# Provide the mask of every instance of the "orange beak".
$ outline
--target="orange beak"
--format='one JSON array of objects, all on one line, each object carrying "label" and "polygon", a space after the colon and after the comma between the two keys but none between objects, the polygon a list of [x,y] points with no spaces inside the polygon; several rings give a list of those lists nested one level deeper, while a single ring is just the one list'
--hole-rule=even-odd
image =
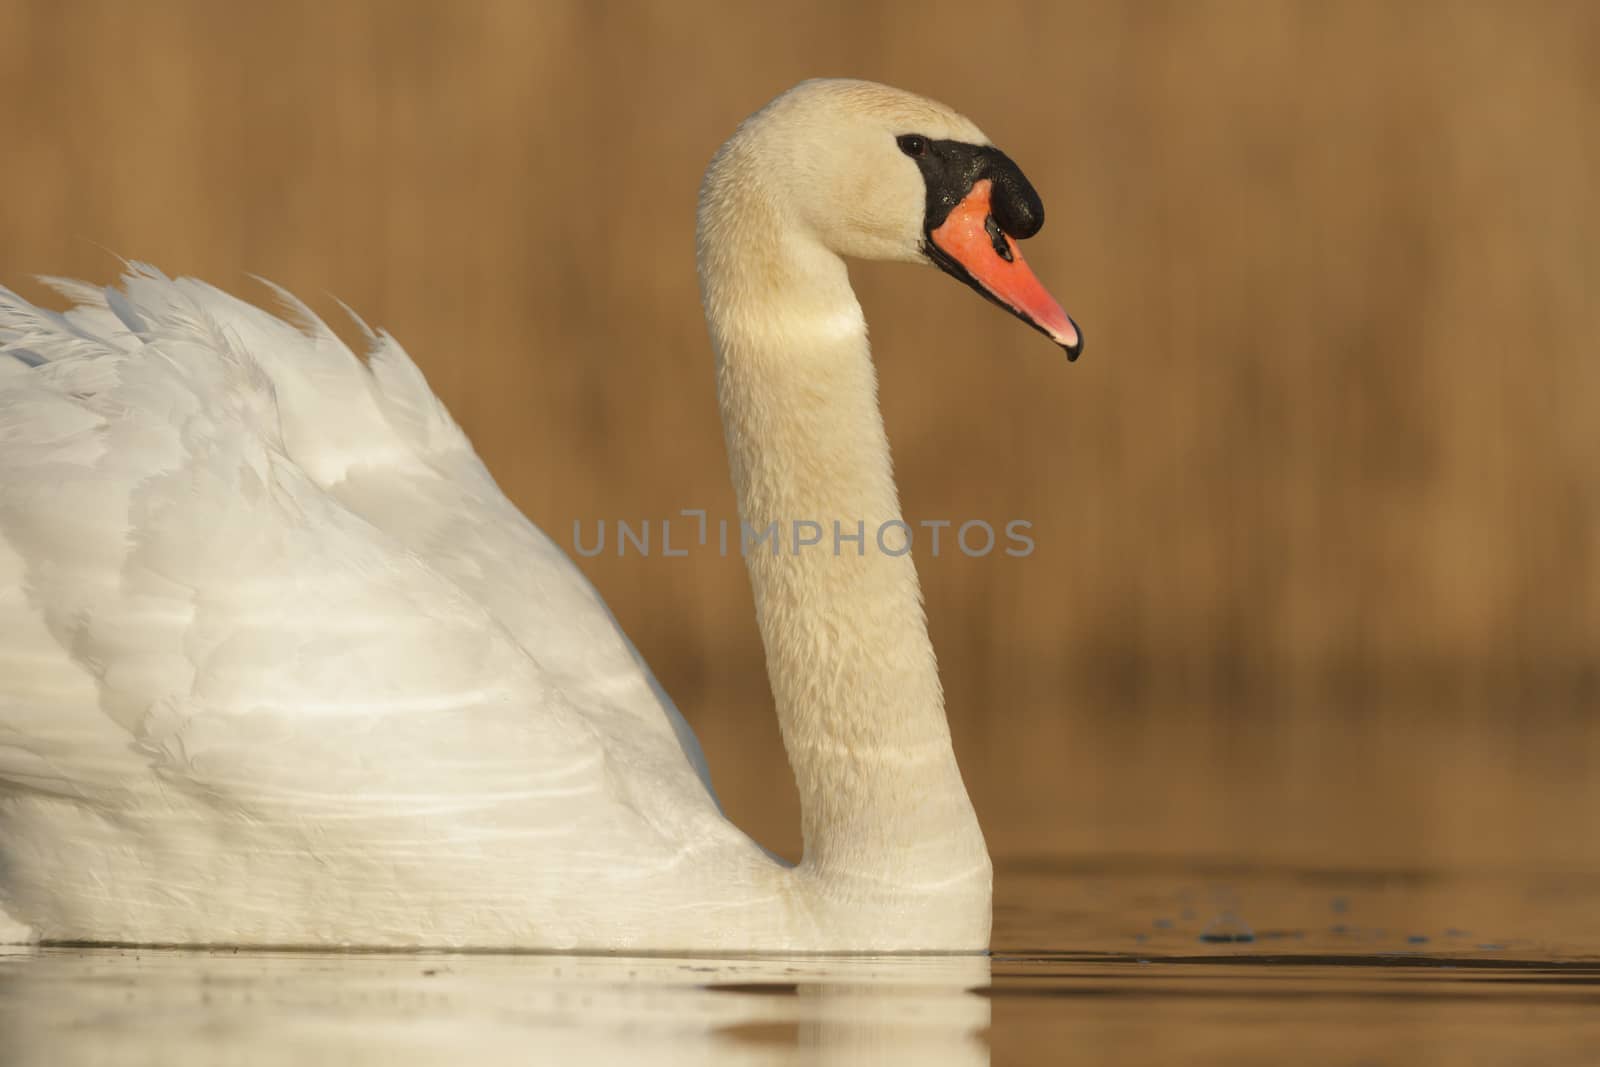
[{"label": "orange beak", "polygon": [[1042,332],[1065,350],[1069,360],[1075,360],[1082,349],[1082,338],[1077,326],[1029,269],[1015,241],[1000,229],[991,212],[991,182],[986,178],[974,183],[970,192],[949,213],[943,223],[929,234],[932,258],[940,266]]}]

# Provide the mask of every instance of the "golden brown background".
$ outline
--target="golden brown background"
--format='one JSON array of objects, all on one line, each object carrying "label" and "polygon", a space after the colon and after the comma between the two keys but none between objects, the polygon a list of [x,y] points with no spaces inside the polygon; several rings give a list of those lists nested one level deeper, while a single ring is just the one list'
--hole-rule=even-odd
[{"label": "golden brown background", "polygon": [[[733,515],[692,262],[693,201],[703,164],[739,119],[799,78],[863,76],[926,92],[968,113],[1025,168],[1047,202],[1050,222],[1027,255],[1086,331],[1087,355],[1071,367],[1045,341],[933,272],[873,265],[854,272],[875,336],[887,420],[909,518],[1034,522],[1032,558],[919,557],[957,745],[992,844],[999,857],[1140,855],[1249,857],[1314,864],[1581,867],[1600,861],[1600,357],[1595,286],[1600,283],[1600,5],[1588,3],[691,3],[0,0],[0,279],[37,298],[36,272],[111,280],[121,254],[250,294],[256,272],[337,313],[331,293],[402,338],[514,499],[565,545],[574,521],[663,519],[688,506]],[[741,562],[702,552],[687,559],[599,558],[582,562],[704,740],[726,807],[761,840],[793,855],[799,837]]]}]

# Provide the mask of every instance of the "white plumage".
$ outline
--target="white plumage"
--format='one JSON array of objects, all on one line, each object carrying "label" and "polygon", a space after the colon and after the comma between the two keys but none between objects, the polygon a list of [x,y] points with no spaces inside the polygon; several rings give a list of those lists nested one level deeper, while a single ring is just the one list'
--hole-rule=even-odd
[{"label": "white plumage", "polygon": [[[207,285],[135,267],[119,292],[58,283],[80,306],[61,316],[0,295],[0,678],[0,842],[7,902],[44,936],[142,941],[219,940],[370,943],[473,942],[575,941],[560,916],[530,915],[472,929],[430,931],[415,912],[424,892],[493,894],[496,876],[528,879],[518,894],[554,899],[614,875],[614,848],[672,863],[685,839],[761,856],[718,814],[693,737],[580,571],[507,501],[398,344],[377,335],[366,367],[299,304],[300,330]],[[561,861],[530,871],[506,862],[505,841],[532,842]]]},{"label": "white plumage", "polygon": [[[988,946],[992,869],[955,761],[913,561],[896,551],[756,551],[747,558],[780,726],[799,789],[806,854],[797,867],[774,860],[721,815],[693,735],[576,566],[508,502],[412,362],[390,336],[372,333],[365,362],[285,293],[293,325],[201,283],[134,266],[117,289],[56,282],[78,306],[58,315],[0,289],[0,905],[31,938],[119,942],[696,950],[975,950]],[[700,273],[740,519],[753,528],[879,529],[902,523],[863,319],[841,256],[927,262],[935,240],[947,269],[1011,307],[1075,353],[1079,335],[989,216],[990,195],[1010,196],[1001,213],[1032,233],[1043,212],[1022,176],[966,119],[928,100],[865,82],[805,82],[747,120],[712,161],[701,193],[698,236]],[[959,200],[965,222],[934,225]]]}]

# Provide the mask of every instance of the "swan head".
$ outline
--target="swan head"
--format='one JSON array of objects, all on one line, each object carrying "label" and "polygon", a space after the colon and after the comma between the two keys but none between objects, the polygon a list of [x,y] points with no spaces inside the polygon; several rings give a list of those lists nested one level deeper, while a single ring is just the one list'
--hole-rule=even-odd
[{"label": "swan head", "polygon": [[729,186],[754,187],[791,232],[808,234],[837,256],[932,264],[1045,334],[1075,360],[1082,348],[1081,332],[1024,261],[1017,243],[1038,233],[1044,222],[1044,204],[1020,168],[965,117],[937,102],[891,87],[857,80],[827,79],[804,82],[781,95],[747,120],[713,160],[701,198],[701,240],[705,243],[708,209]]}]

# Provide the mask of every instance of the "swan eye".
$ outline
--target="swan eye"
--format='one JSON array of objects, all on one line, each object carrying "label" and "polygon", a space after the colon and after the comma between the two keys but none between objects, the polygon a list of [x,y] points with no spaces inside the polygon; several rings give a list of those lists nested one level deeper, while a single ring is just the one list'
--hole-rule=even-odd
[{"label": "swan eye", "polygon": [[907,155],[914,158],[919,158],[927,154],[928,142],[926,138],[920,135],[912,134],[897,136],[897,142],[902,151]]}]

